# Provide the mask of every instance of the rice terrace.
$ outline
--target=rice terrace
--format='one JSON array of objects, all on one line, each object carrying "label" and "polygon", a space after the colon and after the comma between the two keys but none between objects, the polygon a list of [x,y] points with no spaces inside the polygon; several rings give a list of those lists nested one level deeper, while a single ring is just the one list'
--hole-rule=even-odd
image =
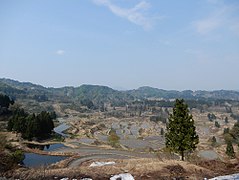
[{"label": "rice terrace", "polygon": [[149,180],[239,180],[239,50],[239,0],[207,0],[193,1],[179,0],[78,0],[70,1],[64,0],[0,0],[0,180]]}]

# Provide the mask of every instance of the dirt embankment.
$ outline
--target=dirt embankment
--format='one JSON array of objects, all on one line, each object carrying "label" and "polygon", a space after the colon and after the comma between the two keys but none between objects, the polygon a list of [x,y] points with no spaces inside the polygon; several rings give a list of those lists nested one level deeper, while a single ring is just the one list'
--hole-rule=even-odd
[{"label": "dirt embankment", "polygon": [[[239,171],[239,167],[238,163],[226,163],[218,161],[201,161],[197,163],[192,163],[173,160],[167,160],[161,161],[157,159],[126,159],[122,160],[115,160],[116,164],[114,165],[98,167],[90,167],[90,165],[93,161],[92,160],[85,162],[80,166],[75,168],[65,168],[60,164],[53,165],[49,167],[43,167],[31,169],[19,169],[11,173],[11,177],[23,179],[59,179],[63,177],[73,178],[80,179],[85,177],[89,177],[95,180],[101,180],[109,179],[113,175],[127,172],[132,174],[136,180],[138,179],[143,180],[158,180],[185,179],[198,179],[209,178],[217,176],[235,173]],[[112,159],[104,160],[105,161],[112,161]]]}]

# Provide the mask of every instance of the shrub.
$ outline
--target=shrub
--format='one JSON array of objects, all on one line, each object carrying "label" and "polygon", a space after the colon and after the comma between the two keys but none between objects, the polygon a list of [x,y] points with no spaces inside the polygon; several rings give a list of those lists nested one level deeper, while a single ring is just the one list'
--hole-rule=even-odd
[{"label": "shrub", "polygon": [[16,151],[12,153],[12,155],[13,161],[17,163],[21,163],[25,158],[24,152],[21,150],[16,150]]},{"label": "shrub", "polygon": [[108,140],[110,145],[114,147],[119,147],[119,143],[120,137],[117,135],[115,130],[113,129],[111,129],[109,133],[109,135]]},{"label": "shrub", "polygon": [[215,114],[211,113],[208,113],[208,117],[209,121],[212,121],[216,119],[216,118]]}]

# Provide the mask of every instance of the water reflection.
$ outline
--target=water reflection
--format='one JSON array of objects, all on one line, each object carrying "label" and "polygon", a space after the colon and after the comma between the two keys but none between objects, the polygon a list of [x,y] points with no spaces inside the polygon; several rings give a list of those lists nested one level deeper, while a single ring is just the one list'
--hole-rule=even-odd
[{"label": "water reflection", "polygon": [[52,151],[62,148],[66,147],[66,146],[60,143],[56,144],[50,144],[52,145],[48,144],[44,145],[32,144],[28,143],[30,144],[27,144],[27,148],[28,147],[32,149],[38,149],[44,151]]},{"label": "water reflection", "polygon": [[28,167],[34,167],[45,166],[50,164],[55,163],[62,160],[66,159],[68,157],[62,156],[57,156],[41,155],[33,153],[25,153],[25,159],[23,160],[23,164]]}]

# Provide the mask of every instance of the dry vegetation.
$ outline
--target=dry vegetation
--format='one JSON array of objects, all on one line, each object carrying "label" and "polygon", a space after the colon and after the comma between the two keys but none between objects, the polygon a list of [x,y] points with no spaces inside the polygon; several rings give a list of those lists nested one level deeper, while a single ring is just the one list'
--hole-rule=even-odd
[{"label": "dry vegetation", "polygon": [[[43,167],[29,169],[25,169],[21,168],[13,172],[9,172],[7,175],[17,178],[24,179],[59,179],[63,177],[74,178],[78,178],[89,177],[95,179],[93,180],[109,179],[112,175],[127,172],[131,173],[136,179],[160,180],[163,179],[167,180],[175,178],[178,179],[198,179],[209,178],[221,175],[230,174],[238,172],[239,168],[238,163],[230,164],[215,160],[211,161],[200,161],[195,164],[189,162],[185,162],[173,160],[144,159],[129,159],[125,160],[116,160],[116,164],[111,166],[95,167],[88,167],[93,161],[88,161],[83,163],[80,167],[72,168],[61,168],[60,165],[56,165],[49,167]],[[105,161],[112,161],[112,159],[109,159]]]}]

